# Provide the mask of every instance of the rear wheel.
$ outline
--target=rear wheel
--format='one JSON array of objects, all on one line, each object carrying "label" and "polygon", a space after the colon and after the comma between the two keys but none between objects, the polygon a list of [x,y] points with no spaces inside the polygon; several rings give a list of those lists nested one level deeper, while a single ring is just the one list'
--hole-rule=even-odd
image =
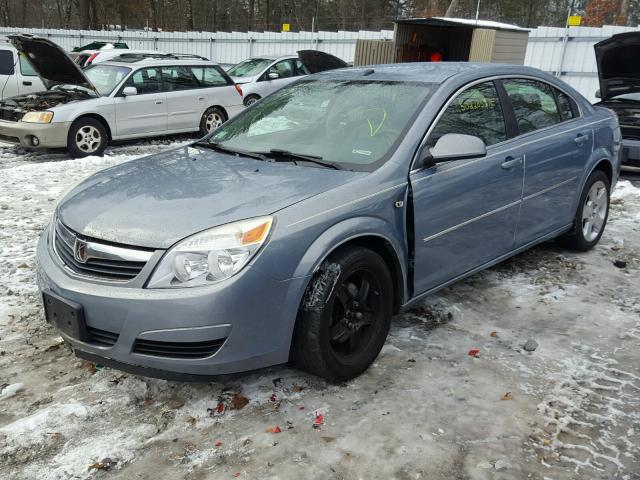
[{"label": "rear wheel", "polygon": [[354,378],[367,369],[376,358],[386,339],[391,321],[393,301],[393,284],[389,270],[383,259],[373,251],[359,247],[349,247],[335,253],[324,262],[309,284],[300,308],[292,345],[291,358],[298,367],[332,381],[341,381]]},{"label": "rear wheel", "polygon": [[610,189],[610,183],[606,174],[600,170],[596,170],[589,177],[583,189],[574,221],[574,225],[571,231],[559,238],[559,243],[568,248],[579,251],[587,251],[594,247],[601,238],[608,218]]},{"label": "rear wheel", "polygon": [[107,145],[108,137],[106,129],[102,122],[94,118],[87,117],[77,119],[70,127],[67,140],[67,148],[72,157],[77,158],[85,157],[91,155],[102,156]]},{"label": "rear wheel", "polygon": [[201,119],[200,126],[200,132],[202,135],[206,135],[220,126],[227,120],[225,113],[218,107],[209,107],[204,113]]}]

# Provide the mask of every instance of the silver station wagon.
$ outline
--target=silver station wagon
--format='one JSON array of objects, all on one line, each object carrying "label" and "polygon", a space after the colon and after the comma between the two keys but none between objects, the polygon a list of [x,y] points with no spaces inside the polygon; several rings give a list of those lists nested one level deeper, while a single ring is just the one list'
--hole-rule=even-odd
[{"label": "silver station wagon", "polygon": [[620,128],[612,111],[593,106],[569,86],[538,70],[515,66],[460,63],[422,63],[335,70],[306,77],[266,97],[197,143],[102,170],[77,186],[60,201],[50,227],[43,232],[37,250],[38,276],[47,318],[81,358],[146,375],[192,380],[292,361],[300,368],[332,380],[346,380],[361,373],[374,361],[386,339],[393,314],[441,288],[544,241],[555,238],[569,248],[585,252],[599,241],[607,220],[610,192],[618,178],[621,148]]},{"label": "silver station wagon", "polygon": [[125,49],[121,55],[107,62],[95,64],[82,71],[62,49],[49,40],[25,35],[8,36],[16,49],[27,58],[46,86],[47,90],[14,97],[0,101],[0,140],[17,143],[29,148],[66,148],[73,157],[101,155],[110,141],[186,132],[199,132],[204,135],[243,109],[241,91],[221,67],[198,56],[151,54],[127,54]]}]

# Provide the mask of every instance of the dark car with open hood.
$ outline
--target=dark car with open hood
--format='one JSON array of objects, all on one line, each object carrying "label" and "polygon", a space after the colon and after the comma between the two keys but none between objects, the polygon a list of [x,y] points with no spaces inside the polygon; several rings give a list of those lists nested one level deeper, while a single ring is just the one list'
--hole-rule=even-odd
[{"label": "dark car with open hood", "polygon": [[622,168],[631,169],[640,171],[640,61],[640,32],[628,32],[615,35],[594,45],[595,50],[600,87],[596,94],[600,101],[597,105],[606,107],[615,112],[618,118],[623,138],[623,153]]}]

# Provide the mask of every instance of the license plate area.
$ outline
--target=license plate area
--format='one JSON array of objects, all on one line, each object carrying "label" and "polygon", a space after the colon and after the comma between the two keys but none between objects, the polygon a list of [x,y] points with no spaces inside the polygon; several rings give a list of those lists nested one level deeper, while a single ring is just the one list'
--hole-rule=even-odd
[{"label": "license plate area", "polygon": [[43,293],[43,301],[46,320],[68,336],[81,341],[88,341],[88,335],[82,305],[63,298],[49,291]]}]

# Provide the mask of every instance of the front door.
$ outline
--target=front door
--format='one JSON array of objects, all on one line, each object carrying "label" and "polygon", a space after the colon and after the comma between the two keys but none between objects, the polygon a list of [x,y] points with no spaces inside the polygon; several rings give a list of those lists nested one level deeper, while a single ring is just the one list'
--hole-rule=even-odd
[{"label": "front door", "polygon": [[[294,60],[286,59],[278,62],[271,66],[265,73],[258,83],[258,87],[261,97],[266,96],[270,94],[295,80],[296,81]],[[279,76],[273,80],[269,78],[269,74],[276,74]]]},{"label": "front door", "polygon": [[[126,80],[115,99],[116,127],[118,136],[143,135],[154,133],[160,134],[167,131],[167,114],[166,95],[162,89],[162,82],[159,68],[145,68],[136,71]],[[127,86],[135,87],[138,95],[128,96],[122,96],[122,90]]]},{"label": "front door", "polygon": [[522,192],[523,172],[523,152],[519,150],[515,140],[510,140],[502,108],[495,85],[491,80],[464,89],[455,96],[438,119],[427,140],[427,145],[433,146],[440,137],[448,133],[473,135],[482,139],[487,146],[487,155],[481,158],[449,161],[410,173],[410,181],[413,200],[414,230],[414,295],[431,290],[509,252],[514,248],[515,232]]},{"label": "front door", "polygon": [[591,128],[584,126],[575,103],[568,95],[549,84],[538,80],[519,78],[508,78],[501,81],[511,103],[522,144],[527,144],[523,198],[517,230],[516,245],[523,246],[568,225],[574,217],[574,201],[584,166],[591,153],[593,142]]}]

